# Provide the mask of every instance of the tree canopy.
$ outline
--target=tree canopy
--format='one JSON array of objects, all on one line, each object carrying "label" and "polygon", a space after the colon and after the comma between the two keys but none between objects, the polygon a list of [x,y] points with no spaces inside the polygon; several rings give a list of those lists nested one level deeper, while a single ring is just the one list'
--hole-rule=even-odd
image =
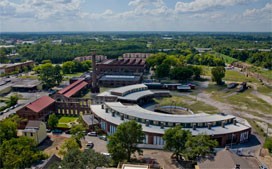
[{"label": "tree canopy", "polygon": [[61,73],[61,67],[58,65],[54,65],[50,63],[46,63],[41,65],[40,64],[37,68],[36,66],[35,70],[38,74],[39,72],[39,78],[43,83],[45,88],[50,88],[59,85],[62,80],[63,77]]},{"label": "tree canopy", "polygon": [[58,169],[60,165],[62,167],[60,168],[71,169],[87,169],[85,168],[91,169],[95,169],[98,167],[105,167],[109,166],[110,160],[111,159],[107,157],[99,153],[98,153],[91,149],[84,150],[83,152],[78,149],[70,149],[64,156],[62,161],[59,163],[57,163],[52,166],[49,167],[53,169]]},{"label": "tree canopy", "polygon": [[180,126],[176,126],[166,130],[164,135],[163,138],[165,141],[165,145],[164,147],[166,150],[173,151],[173,156],[175,156],[177,160],[182,159],[190,160],[194,160],[198,157],[204,156],[213,152],[213,148],[215,148],[218,144],[216,140],[212,140],[209,136],[202,134],[194,136],[192,136],[191,132],[188,130],[183,130]]},{"label": "tree canopy", "polygon": [[107,146],[108,150],[111,155],[113,160],[117,162],[125,160],[130,161],[131,157],[131,154],[138,152],[139,154],[143,153],[141,149],[137,147],[137,144],[141,144],[143,141],[144,137],[144,133],[142,130],[142,126],[136,122],[132,120],[132,121],[125,122],[119,125],[117,128],[115,133],[109,137],[109,142]]},{"label": "tree canopy", "polygon": [[58,120],[58,116],[57,118],[56,114],[52,113],[54,114],[50,114],[48,120],[48,126],[53,129],[57,126],[59,118]]},{"label": "tree canopy", "polygon": [[46,156],[40,151],[36,149],[36,145],[34,140],[30,138],[23,136],[22,136],[18,138],[13,138],[9,140],[5,140],[2,145],[1,144],[0,151],[1,163],[4,169],[17,168],[29,168],[33,163],[41,160],[46,158]]},{"label": "tree canopy", "polygon": [[177,160],[180,159],[181,155],[184,153],[185,145],[187,141],[191,136],[191,133],[187,130],[182,130],[181,126],[175,126],[175,127],[167,129],[164,134],[163,138],[165,141],[165,145],[164,147],[166,150],[173,151],[173,155],[175,156]]},{"label": "tree canopy", "polygon": [[222,80],[222,79],[225,75],[225,68],[221,66],[217,67],[212,68],[211,72],[212,76],[212,80],[216,82],[218,84],[216,85],[221,85],[223,83]]}]

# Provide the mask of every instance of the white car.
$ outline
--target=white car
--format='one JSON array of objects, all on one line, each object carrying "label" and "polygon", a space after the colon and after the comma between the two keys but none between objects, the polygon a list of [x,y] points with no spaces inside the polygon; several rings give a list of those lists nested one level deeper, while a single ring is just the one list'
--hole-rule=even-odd
[{"label": "white car", "polygon": [[97,133],[95,132],[88,132],[87,135],[90,136],[97,136]]}]

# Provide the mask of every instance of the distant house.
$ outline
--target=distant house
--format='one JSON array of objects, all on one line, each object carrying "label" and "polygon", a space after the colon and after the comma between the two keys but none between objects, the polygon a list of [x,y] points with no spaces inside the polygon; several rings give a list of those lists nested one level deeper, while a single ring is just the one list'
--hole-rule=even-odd
[{"label": "distant house", "polygon": [[25,69],[24,68],[32,67],[34,66],[34,62],[32,61],[25,61],[27,62],[16,63],[4,64],[0,64],[0,74],[7,74],[17,71],[21,72]]},{"label": "distant house", "polygon": [[20,118],[25,119],[21,121],[19,128],[24,128],[29,120],[36,120],[43,121],[45,122],[48,118],[49,114],[53,113],[55,110],[55,100],[51,98],[48,96],[44,96],[28,104],[17,111],[16,113]]},{"label": "distant house", "polygon": [[46,125],[44,122],[40,121],[37,121],[29,120],[24,130],[23,131],[23,135],[31,138],[35,140],[37,144],[39,144],[47,138]]}]

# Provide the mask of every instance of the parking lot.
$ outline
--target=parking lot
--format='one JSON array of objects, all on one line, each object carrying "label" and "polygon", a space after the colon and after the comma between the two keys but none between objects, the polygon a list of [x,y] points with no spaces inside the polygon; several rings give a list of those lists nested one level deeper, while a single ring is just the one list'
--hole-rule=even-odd
[{"label": "parking lot", "polygon": [[90,141],[94,143],[94,145],[93,149],[97,152],[108,152],[106,147],[107,143],[108,142],[101,139],[97,138],[99,137],[91,136],[85,136],[85,143],[83,146],[85,149],[86,145],[85,145],[87,142],[91,142]]}]

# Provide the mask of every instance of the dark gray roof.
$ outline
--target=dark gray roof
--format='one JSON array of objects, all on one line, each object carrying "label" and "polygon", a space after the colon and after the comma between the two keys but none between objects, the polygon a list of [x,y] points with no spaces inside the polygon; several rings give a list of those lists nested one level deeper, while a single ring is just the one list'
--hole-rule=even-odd
[{"label": "dark gray roof", "polygon": [[86,124],[90,126],[90,125],[94,125],[99,123],[97,119],[94,118],[94,115],[83,115],[82,118]]},{"label": "dark gray roof", "polygon": [[41,121],[39,121],[29,120],[25,128],[27,129],[28,128],[39,128],[41,123],[43,122]]},{"label": "dark gray roof", "polygon": [[57,156],[54,154],[52,155],[47,159],[42,162],[42,163],[37,165],[31,168],[38,169],[49,169],[52,164],[56,163],[61,161],[61,159]]}]

